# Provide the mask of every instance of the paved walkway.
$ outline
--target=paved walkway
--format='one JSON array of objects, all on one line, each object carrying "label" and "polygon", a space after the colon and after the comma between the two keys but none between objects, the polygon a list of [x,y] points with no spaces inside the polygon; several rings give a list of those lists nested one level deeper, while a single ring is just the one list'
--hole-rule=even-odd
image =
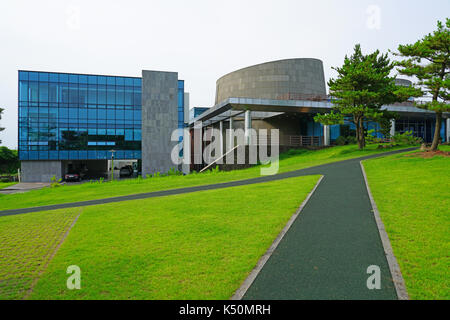
[{"label": "paved walkway", "polygon": [[40,189],[45,187],[49,187],[50,183],[25,183],[21,182],[23,183],[18,183],[14,185],[0,189],[0,194],[6,194],[23,193],[32,190]]},{"label": "paved walkway", "polygon": [[[386,259],[359,162],[361,158],[309,170],[309,174],[324,174],[324,178],[298,217],[279,244],[246,293],[243,299],[398,299]],[[366,283],[367,279],[370,275],[365,272],[370,265],[378,265],[381,270],[381,290],[368,290]]]}]

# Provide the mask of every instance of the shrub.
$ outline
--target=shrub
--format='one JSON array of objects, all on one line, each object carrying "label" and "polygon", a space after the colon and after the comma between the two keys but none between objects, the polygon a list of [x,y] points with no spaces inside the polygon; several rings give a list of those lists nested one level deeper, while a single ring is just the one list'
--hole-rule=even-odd
[{"label": "shrub", "polygon": [[345,139],[347,140],[347,144],[356,144],[357,142],[356,137],[354,136],[349,136]]},{"label": "shrub", "polygon": [[392,141],[399,144],[410,145],[415,145],[420,144],[424,141],[420,138],[416,137],[414,137],[412,131],[406,131],[405,133],[401,134],[398,133],[396,134],[392,137]]},{"label": "shrub", "polygon": [[56,176],[53,176],[51,179],[50,187],[53,188],[60,187],[61,185],[61,183],[62,179],[56,179]]},{"label": "shrub", "polygon": [[343,136],[339,136],[336,140],[336,144],[340,146],[346,145],[347,143],[347,139]]}]

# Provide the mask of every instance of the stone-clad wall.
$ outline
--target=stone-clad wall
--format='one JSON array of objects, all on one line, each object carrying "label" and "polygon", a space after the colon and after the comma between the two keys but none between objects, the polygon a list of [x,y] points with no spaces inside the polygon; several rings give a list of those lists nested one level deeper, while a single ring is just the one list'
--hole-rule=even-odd
[{"label": "stone-clad wall", "polygon": [[52,177],[55,176],[57,180],[61,178],[63,174],[63,170],[62,161],[38,161],[35,160],[31,161],[21,161],[21,182],[51,182]]},{"label": "stone-clad wall", "polygon": [[177,129],[178,123],[177,103],[178,73],[174,72],[168,72],[150,71],[142,70],[142,176],[144,177],[148,174],[152,174],[156,172],[166,173],[171,168],[178,167],[171,162],[171,153],[173,148],[177,142],[171,142],[171,135],[173,130]]},{"label": "stone-clad wall", "polygon": [[307,58],[291,59],[269,62],[249,67],[232,72],[220,78],[216,83],[216,104],[230,97],[243,98],[280,99],[278,98],[289,93],[294,94],[315,94],[326,95],[326,89],[323,65],[322,60]]}]

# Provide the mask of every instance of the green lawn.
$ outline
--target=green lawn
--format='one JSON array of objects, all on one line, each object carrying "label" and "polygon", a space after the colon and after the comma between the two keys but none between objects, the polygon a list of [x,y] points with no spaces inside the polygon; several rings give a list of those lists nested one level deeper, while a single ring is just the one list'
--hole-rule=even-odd
[{"label": "green lawn", "polygon": [[[0,241],[2,263],[0,267],[3,271],[0,283],[6,283],[8,290],[0,293],[1,298],[22,298],[31,284],[29,278],[35,278],[42,265],[34,262],[45,260],[50,250],[33,250],[48,242],[53,243],[60,238],[61,232],[56,234],[40,231],[39,225],[63,230],[75,215],[81,214],[65,240],[32,291],[30,299],[228,299],[241,284],[318,181],[319,176],[308,176],[266,183],[230,188],[225,192],[218,190],[108,204],[74,209],[35,213],[0,218],[0,237],[9,241]],[[66,270],[69,265],[78,265],[81,270],[81,290],[68,290],[66,286],[67,277]],[[9,278],[27,279],[26,283],[16,289],[13,281],[5,282]],[[15,265],[25,265],[20,270],[12,271]],[[27,244],[20,252],[15,252],[15,248]]]},{"label": "green lawn", "polygon": [[[257,177],[260,176],[260,171],[261,167],[258,166],[243,170],[237,170],[228,172],[195,174],[184,176],[175,176],[146,179],[138,179],[126,180],[102,183],[87,183],[79,185],[65,186],[51,189],[47,188],[39,190],[33,190],[25,193],[6,195],[0,195],[0,210],[30,207],[53,204],[105,198],[110,197],[178,188],[239,180]],[[279,172],[286,172],[332,162],[339,161],[402,148],[403,147],[399,147],[387,150],[383,150],[377,149],[377,145],[369,145],[364,151],[359,151],[356,145],[349,145],[330,148],[317,151],[300,150],[280,155]]]},{"label": "green lawn", "polygon": [[[407,290],[411,299],[450,299],[450,158],[441,156],[427,159],[402,155],[392,156],[364,161],[370,187],[376,202],[406,283]],[[441,146],[441,151],[450,151],[450,146]]]},{"label": "green lawn", "polygon": [[1,189],[17,184],[17,182],[0,182],[0,189]]},{"label": "green lawn", "polygon": [[31,287],[34,281],[44,269],[61,240],[74,220],[81,210],[78,208],[55,213],[56,212],[44,212],[15,216],[0,217],[0,300],[7,299],[19,299],[23,298]]}]

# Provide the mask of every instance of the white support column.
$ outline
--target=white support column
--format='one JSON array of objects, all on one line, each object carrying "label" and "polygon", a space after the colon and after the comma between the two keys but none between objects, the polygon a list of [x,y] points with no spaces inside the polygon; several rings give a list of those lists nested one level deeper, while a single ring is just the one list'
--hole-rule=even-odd
[{"label": "white support column", "polygon": [[185,128],[183,131],[183,158],[182,171],[185,175],[190,173],[191,155],[191,139],[190,132],[189,128]]},{"label": "white support column", "polygon": [[391,125],[390,134],[392,138],[395,134],[395,119],[391,119]]},{"label": "white support column", "polygon": [[446,134],[447,140],[445,141],[450,142],[450,118],[447,118],[446,123]]},{"label": "white support column", "polygon": [[330,127],[329,125],[325,125],[323,126],[324,140],[324,146],[329,146],[330,144]]},{"label": "white support column", "polygon": [[232,131],[233,129],[233,119],[234,118],[230,117],[229,122],[229,134],[228,138],[229,150],[226,151],[228,151],[232,150],[234,147],[234,136]]},{"label": "white support column", "polygon": [[252,124],[251,111],[249,110],[248,109],[245,113],[245,144],[247,145],[251,145],[251,134],[250,129],[252,128]]},{"label": "white support column", "polygon": [[220,137],[219,141],[220,145],[219,153],[221,158],[224,154],[224,146],[223,129],[223,121],[220,121],[219,124]]}]

